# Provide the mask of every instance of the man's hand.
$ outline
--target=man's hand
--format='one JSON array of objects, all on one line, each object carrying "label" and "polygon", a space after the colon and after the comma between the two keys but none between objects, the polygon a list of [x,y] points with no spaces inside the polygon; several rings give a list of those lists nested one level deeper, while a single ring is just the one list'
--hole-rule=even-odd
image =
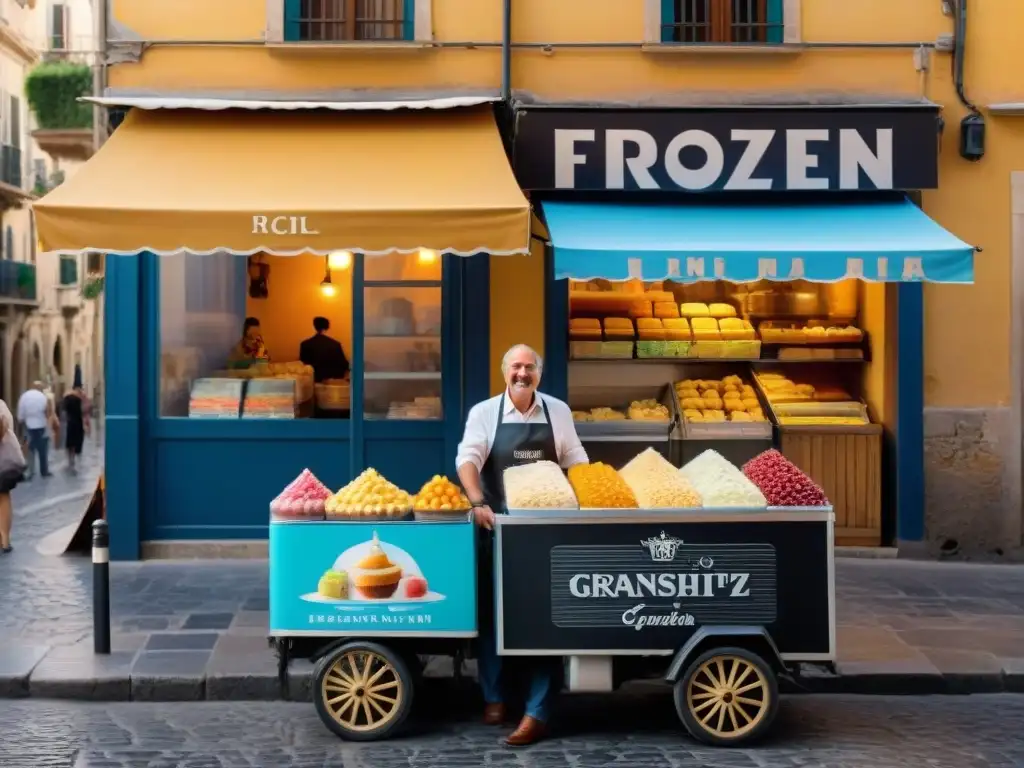
[{"label": "man's hand", "polygon": [[495,520],[493,512],[489,506],[483,505],[473,509],[475,523],[480,526],[488,530],[493,530]]}]

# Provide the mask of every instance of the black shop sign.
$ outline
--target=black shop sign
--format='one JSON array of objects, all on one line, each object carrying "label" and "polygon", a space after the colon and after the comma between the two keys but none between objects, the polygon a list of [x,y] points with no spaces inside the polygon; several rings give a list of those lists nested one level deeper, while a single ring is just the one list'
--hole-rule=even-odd
[{"label": "black shop sign", "polygon": [[517,113],[512,161],[518,181],[524,190],[746,192],[789,190],[813,191],[934,189],[938,184],[939,122],[937,108],[862,109],[856,108],[758,108],[712,110],[590,110],[532,109],[525,107]]},{"label": "black shop sign", "polygon": [[776,642],[804,651],[828,651],[829,634],[828,564],[824,523],[773,523],[770,527],[757,524],[559,524],[501,526],[501,640],[504,651],[658,651],[678,649],[701,626],[752,626],[768,628]]}]

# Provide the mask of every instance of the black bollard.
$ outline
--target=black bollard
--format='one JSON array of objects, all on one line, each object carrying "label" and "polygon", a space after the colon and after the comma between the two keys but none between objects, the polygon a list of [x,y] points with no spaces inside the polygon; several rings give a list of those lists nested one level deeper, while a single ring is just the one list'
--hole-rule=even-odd
[{"label": "black bollard", "polygon": [[93,598],[94,648],[95,654],[111,654],[110,606],[109,551],[109,531],[107,522],[101,519],[94,522],[92,526]]}]

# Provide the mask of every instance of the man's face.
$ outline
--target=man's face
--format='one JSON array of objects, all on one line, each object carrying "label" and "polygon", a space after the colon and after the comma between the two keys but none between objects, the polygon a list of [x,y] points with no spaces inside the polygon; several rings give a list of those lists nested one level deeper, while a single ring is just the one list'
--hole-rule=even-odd
[{"label": "man's face", "polygon": [[506,382],[510,392],[527,392],[531,393],[536,390],[540,380],[540,375],[534,355],[529,350],[517,350],[509,359],[506,371]]}]

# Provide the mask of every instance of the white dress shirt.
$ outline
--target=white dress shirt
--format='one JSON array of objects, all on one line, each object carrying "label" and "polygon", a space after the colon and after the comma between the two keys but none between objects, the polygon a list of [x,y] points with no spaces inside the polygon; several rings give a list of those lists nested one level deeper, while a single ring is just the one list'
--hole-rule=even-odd
[{"label": "white dress shirt", "polygon": [[[513,403],[510,394],[505,390],[503,422],[516,424],[545,423],[544,411],[541,402],[547,405],[556,447],[558,462],[563,469],[574,465],[588,462],[588,458],[577,434],[569,405],[560,400],[536,391],[533,406],[524,414],[519,412]],[[482,469],[493,447],[502,394],[472,406],[468,416],[463,438],[458,448],[456,462],[457,469],[467,463],[473,464],[478,470]]]},{"label": "white dress shirt", "polygon": [[49,404],[49,400],[43,392],[33,388],[26,391],[20,398],[18,404],[18,420],[28,429],[43,429],[48,426],[47,411]]}]

